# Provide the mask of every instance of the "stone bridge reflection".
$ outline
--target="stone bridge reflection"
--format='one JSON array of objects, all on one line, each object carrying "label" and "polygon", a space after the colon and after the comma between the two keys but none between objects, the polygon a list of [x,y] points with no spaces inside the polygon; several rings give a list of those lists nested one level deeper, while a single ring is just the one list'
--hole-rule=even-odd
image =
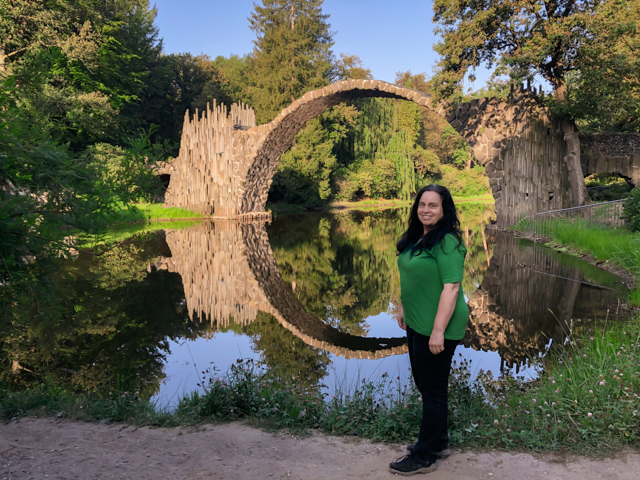
[{"label": "stone bridge reflection", "polygon": [[[404,337],[388,338],[363,337],[343,332],[309,313],[297,299],[291,286],[282,279],[270,245],[264,223],[220,222],[202,224],[188,229],[167,231],[166,238],[172,257],[160,257],[154,267],[179,273],[182,278],[187,306],[191,317],[208,318],[216,328],[227,327],[230,321],[243,325],[253,322],[260,310],[273,315],[281,325],[309,345],[348,358],[378,358],[407,352]],[[619,301],[617,291],[597,285],[583,267],[568,263],[565,257],[550,250],[526,244],[508,234],[495,236],[495,251],[480,287],[469,296],[470,319],[463,345],[479,350],[499,352],[504,365],[518,367],[530,357],[545,349],[551,340],[563,342],[572,326],[571,320],[602,315]]]},{"label": "stone bridge reflection", "polygon": [[362,337],[342,332],[307,312],[296,298],[290,286],[282,280],[268,240],[268,236],[263,223],[256,222],[248,223],[224,221],[213,223],[206,223],[190,229],[167,231],[166,238],[173,257],[160,259],[155,267],[179,273],[182,277],[187,305],[190,315],[195,314],[207,317],[220,328],[232,321],[243,325],[254,321],[259,310],[273,315],[280,324],[309,345],[349,358],[365,358],[372,359],[408,352],[404,338],[376,338]]}]

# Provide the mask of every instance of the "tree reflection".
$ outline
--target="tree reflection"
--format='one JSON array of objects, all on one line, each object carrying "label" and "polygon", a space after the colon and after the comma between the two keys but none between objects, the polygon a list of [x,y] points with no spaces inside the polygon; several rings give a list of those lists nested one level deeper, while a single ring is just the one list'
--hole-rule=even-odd
[{"label": "tree reflection", "polygon": [[[12,321],[3,325],[2,356],[11,362],[3,362],[0,375],[3,380],[22,386],[29,386],[48,381],[76,390],[87,391],[103,388],[139,391],[150,395],[156,392],[164,376],[163,367],[169,351],[169,340],[180,338],[195,338],[206,334],[207,326],[189,320],[184,303],[184,293],[180,276],[166,271],[147,271],[149,261],[157,256],[157,245],[146,236],[133,243],[117,247],[98,259],[83,255],[75,262],[68,262],[61,272],[64,298],[58,322],[43,323],[38,317],[23,323]],[[155,241],[162,241],[161,235]]]},{"label": "tree reflection", "polygon": [[[408,208],[386,210],[337,212],[331,215],[317,213],[277,217],[267,229],[274,256],[283,280],[290,285],[296,297],[307,311],[342,331],[357,335],[367,335],[368,329],[365,320],[369,317],[389,310],[389,305],[397,305],[400,293],[395,244],[404,229],[409,212]],[[474,292],[481,283],[493,252],[493,241],[487,239],[484,230],[493,215],[492,205],[476,204],[458,204],[464,239],[468,249],[463,286],[466,293]]]},{"label": "tree reflection", "polygon": [[258,312],[256,320],[243,328],[244,333],[252,337],[254,351],[260,354],[261,358],[272,377],[280,380],[285,384],[297,383],[299,387],[311,392],[316,390],[321,386],[320,382],[326,376],[330,360],[327,352],[318,348],[308,345],[285,328],[271,315],[264,312]]}]

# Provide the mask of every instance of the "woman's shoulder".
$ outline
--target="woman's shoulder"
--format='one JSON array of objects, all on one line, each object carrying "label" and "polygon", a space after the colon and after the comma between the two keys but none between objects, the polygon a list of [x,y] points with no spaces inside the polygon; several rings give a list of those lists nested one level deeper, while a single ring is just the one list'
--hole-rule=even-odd
[{"label": "woman's shoulder", "polygon": [[441,242],[442,251],[446,254],[450,254],[457,250],[461,253],[466,254],[467,250],[462,239],[461,239],[452,233],[447,233],[443,238]]}]

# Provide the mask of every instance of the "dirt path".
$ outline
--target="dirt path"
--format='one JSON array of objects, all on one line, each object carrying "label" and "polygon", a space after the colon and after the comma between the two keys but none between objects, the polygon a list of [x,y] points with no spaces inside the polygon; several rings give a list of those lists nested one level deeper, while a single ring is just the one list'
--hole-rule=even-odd
[{"label": "dirt path", "polygon": [[[403,454],[403,446],[390,446],[321,435],[299,438],[284,434],[272,434],[236,423],[198,428],[154,429],[79,423],[58,420],[29,418],[0,425],[0,480],[130,479],[142,480],[187,479],[306,479],[385,479],[398,478],[387,471],[388,462]],[[639,480],[640,476],[640,453],[629,452],[615,459],[600,461],[577,457],[560,462],[546,457],[537,458],[527,454],[455,452],[451,457],[439,462],[438,471],[427,476],[414,477],[444,480],[487,479],[516,479],[575,480],[609,479]]]}]

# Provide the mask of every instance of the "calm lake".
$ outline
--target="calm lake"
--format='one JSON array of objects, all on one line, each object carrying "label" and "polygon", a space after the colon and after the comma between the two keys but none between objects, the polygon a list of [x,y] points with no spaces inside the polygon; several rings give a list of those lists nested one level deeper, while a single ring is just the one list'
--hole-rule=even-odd
[{"label": "calm lake", "polygon": [[[166,406],[175,405],[182,395],[198,389],[207,378],[220,376],[239,359],[254,358],[275,375],[296,381],[302,387],[327,391],[349,388],[362,378],[374,378],[386,372],[406,382],[410,374],[404,336],[393,315],[400,291],[394,244],[405,226],[408,208],[386,210],[317,212],[298,214],[276,214],[270,223],[215,222],[141,234],[99,258],[86,255],[67,261],[60,273],[64,287],[64,321],[52,326],[30,325],[32,342],[16,342],[15,348],[32,348],[19,354],[23,365],[32,372],[21,372],[20,381],[30,385],[44,378],[87,389],[109,382],[116,388],[139,390]],[[493,205],[459,204],[464,239],[468,249],[463,287],[472,315],[458,353],[471,361],[472,375],[483,369],[497,375],[506,372],[535,378],[537,368],[529,366],[529,359],[544,355],[552,342],[564,342],[569,332],[588,322],[614,317],[626,290],[619,279],[578,259],[503,233],[493,234],[484,231],[493,214]]]}]

